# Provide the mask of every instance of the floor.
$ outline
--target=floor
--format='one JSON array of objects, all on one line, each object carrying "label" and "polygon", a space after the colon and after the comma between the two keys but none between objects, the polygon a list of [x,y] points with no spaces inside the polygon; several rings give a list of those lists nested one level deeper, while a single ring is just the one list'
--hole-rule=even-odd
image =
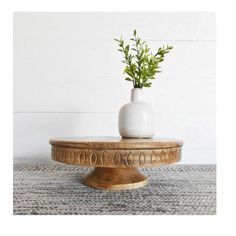
[{"label": "floor", "polygon": [[142,168],[141,170],[149,179],[149,184],[142,188],[116,192],[93,189],[83,185],[80,181],[91,169],[54,163],[56,162],[44,163],[30,163],[26,162],[14,163],[14,185],[13,208],[15,215],[212,215],[216,214],[216,165],[178,165],[164,166],[156,168]]}]

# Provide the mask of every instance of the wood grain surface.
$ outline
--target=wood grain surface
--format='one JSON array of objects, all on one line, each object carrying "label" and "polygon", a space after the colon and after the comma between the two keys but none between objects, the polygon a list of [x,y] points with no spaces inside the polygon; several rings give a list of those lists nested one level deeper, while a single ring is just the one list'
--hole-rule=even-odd
[{"label": "wood grain surface", "polygon": [[163,139],[159,139],[155,138],[151,139],[124,139],[116,137],[75,137],[73,138],[56,138],[49,141],[52,146],[52,159],[58,162],[75,165],[95,167],[95,168],[89,175],[84,178],[83,183],[94,188],[112,190],[121,190],[138,188],[147,184],[147,178],[140,173],[137,169],[137,167],[149,167],[174,163],[181,159],[181,149],[183,142],[179,140]]},{"label": "wood grain surface", "polygon": [[152,148],[156,149],[161,148],[175,147],[179,147],[183,145],[183,143],[181,140],[163,139],[159,138],[135,139],[130,138],[110,137],[88,137],[84,136],[86,137],[78,137],[58,138],[52,139],[48,142],[53,145],[55,146],[72,147],[86,149],[86,148],[91,149],[112,149],[110,150],[119,149],[144,149],[142,148],[148,149]]},{"label": "wood grain surface", "polygon": [[94,170],[84,178],[83,183],[88,186],[95,188],[100,189],[118,190],[133,189],[145,186],[148,182],[147,177],[142,174],[135,168],[126,168],[128,169],[120,168],[94,168]]}]

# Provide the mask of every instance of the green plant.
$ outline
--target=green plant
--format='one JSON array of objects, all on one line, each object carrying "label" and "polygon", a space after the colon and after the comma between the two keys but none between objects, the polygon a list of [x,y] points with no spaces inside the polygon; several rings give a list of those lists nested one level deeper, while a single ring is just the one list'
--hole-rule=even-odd
[{"label": "green plant", "polygon": [[127,76],[124,80],[132,81],[134,88],[150,87],[152,84],[151,80],[155,79],[156,74],[161,72],[160,70],[159,63],[164,61],[165,56],[173,47],[168,45],[163,47],[159,48],[156,54],[152,54],[148,46],[145,41],[141,41],[137,34],[135,29],[133,33],[133,38],[130,39],[133,43],[131,48],[129,44],[125,45],[123,38],[118,39],[114,39],[119,43],[119,47],[118,51],[122,52],[124,55],[124,59],[121,61],[126,64],[124,72]]}]

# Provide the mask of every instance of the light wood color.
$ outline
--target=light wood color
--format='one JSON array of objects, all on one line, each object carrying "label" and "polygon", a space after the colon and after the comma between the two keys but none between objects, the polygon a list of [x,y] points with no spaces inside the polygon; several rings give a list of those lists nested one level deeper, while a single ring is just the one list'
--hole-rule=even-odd
[{"label": "light wood color", "polygon": [[181,149],[183,142],[179,140],[149,139],[126,139],[110,137],[76,137],[74,138],[59,138],[50,140],[50,144],[52,145],[52,159],[59,162],[76,165],[87,166],[91,166],[96,168],[83,180],[83,183],[89,186],[100,189],[117,190],[121,190],[137,188],[141,187],[147,184],[147,178],[140,173],[137,169],[137,167],[149,167],[174,163],[181,159]]},{"label": "light wood color", "polygon": [[84,178],[83,183],[89,186],[99,189],[119,190],[130,189],[138,188],[146,185],[147,183],[147,178],[138,171],[137,168],[126,168],[128,169],[120,168],[94,168],[94,170],[88,175]]}]

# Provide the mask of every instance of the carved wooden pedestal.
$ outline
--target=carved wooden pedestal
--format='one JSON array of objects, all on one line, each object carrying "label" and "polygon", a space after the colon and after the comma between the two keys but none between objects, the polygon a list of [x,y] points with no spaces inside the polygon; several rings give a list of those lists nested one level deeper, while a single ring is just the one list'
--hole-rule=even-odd
[{"label": "carved wooden pedestal", "polygon": [[147,184],[147,178],[138,171],[137,167],[151,167],[166,164],[175,163],[181,159],[181,147],[183,144],[181,141],[153,139],[126,139],[107,137],[81,137],[77,138],[54,139],[49,141],[52,146],[52,159],[59,162],[76,165],[95,167],[93,171],[84,178],[83,183],[89,186],[100,189],[117,190],[132,189],[141,187]]}]

